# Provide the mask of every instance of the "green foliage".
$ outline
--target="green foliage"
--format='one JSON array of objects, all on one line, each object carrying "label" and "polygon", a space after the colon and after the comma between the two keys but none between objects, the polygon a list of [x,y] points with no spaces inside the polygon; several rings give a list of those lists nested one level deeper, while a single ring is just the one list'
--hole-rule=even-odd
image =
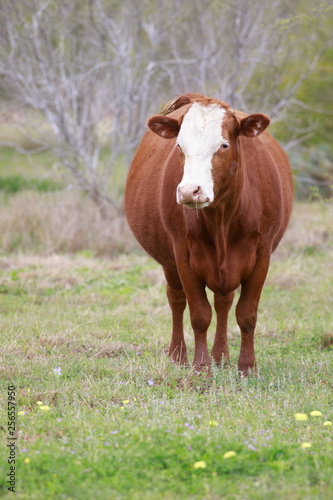
[{"label": "green foliage", "polygon": [[295,194],[300,199],[319,199],[328,200],[332,198],[333,192],[333,153],[328,144],[323,143],[319,143],[315,145],[301,150],[293,150],[289,152],[289,157],[293,170],[295,181]]},{"label": "green foliage", "polygon": [[[332,136],[333,132],[333,88],[332,84],[333,78],[333,69],[332,65],[333,55],[333,48],[330,48],[324,53],[315,70],[303,84],[298,93],[297,98],[307,103],[307,108],[298,112],[303,125],[316,124],[314,132],[307,142],[307,145],[319,145],[323,143],[328,145],[331,150],[331,154],[333,154]],[[330,29],[333,30],[333,21]]]},{"label": "green foliage", "polygon": [[61,184],[48,179],[34,178],[30,178],[28,179],[18,174],[14,174],[16,175],[6,176],[7,177],[0,176],[0,191],[3,191],[8,194],[13,194],[23,190],[35,190],[39,192],[57,191],[63,188]]},{"label": "green foliage", "polygon": [[[78,185],[96,201],[96,193],[101,195],[98,203],[102,214],[107,210],[101,206],[108,197],[117,204],[121,198],[122,188],[114,190],[118,180],[116,157],[122,156],[128,166],[145,129],[147,116],[157,112],[165,101],[187,90],[224,98],[229,104],[246,112],[266,112],[272,119],[271,130],[282,143],[291,143],[292,155],[299,143],[308,150],[292,168],[316,181],[317,173],[326,174],[326,163],[332,160],[333,107],[332,64],[333,51],[332,44],[333,19],[331,2],[316,3],[305,0],[275,2],[274,7],[262,1],[210,0],[203,2],[138,2],[134,0],[119,2],[102,0],[62,2],[50,1],[42,9],[36,0],[6,0],[0,15],[0,33],[4,68],[2,83],[6,98],[0,105],[4,107],[6,118],[0,129],[0,141],[26,149],[41,144],[47,145],[58,157]],[[8,97],[14,100],[24,125],[19,134],[15,115],[8,120]],[[318,167],[313,165],[313,152],[317,149],[330,149],[324,159],[320,153]],[[308,189],[300,182],[301,196],[309,196]],[[12,180],[9,189],[19,189],[17,180]],[[325,188],[319,191],[324,198],[330,196]],[[27,72],[30,76],[28,84],[24,79]]]},{"label": "green foliage", "polygon": [[[281,83],[281,93],[290,85],[306,56],[312,53],[314,58],[314,48],[320,57],[312,71],[303,81],[289,107],[289,112],[286,116],[286,123],[283,121],[277,124],[277,137],[283,142],[288,142],[293,127],[303,132],[306,138],[302,145],[305,149],[324,144],[324,148],[329,146],[331,155],[333,154],[332,144],[333,124],[333,72],[332,65],[333,51],[331,34],[333,29],[333,6],[328,2],[321,2],[315,6],[306,0],[288,5],[291,10],[290,16],[283,20],[278,19],[276,23],[280,30],[289,30],[290,36],[289,45],[283,48],[288,51],[298,43],[298,49],[291,57],[287,57],[285,69]],[[299,14],[294,14],[297,8]]]}]

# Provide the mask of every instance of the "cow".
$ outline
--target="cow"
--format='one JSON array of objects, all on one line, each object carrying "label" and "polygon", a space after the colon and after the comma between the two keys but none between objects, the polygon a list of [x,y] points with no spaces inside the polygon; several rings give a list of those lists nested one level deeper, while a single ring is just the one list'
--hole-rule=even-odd
[{"label": "cow", "polygon": [[236,309],[236,318],[242,336],[238,364],[239,373],[246,376],[250,373],[258,375],[254,349],[254,334],[260,297],[269,267],[271,255],[282,238],[291,215],[293,198],[293,182],[291,169],[287,156],[277,141],[265,130],[271,121],[266,115],[257,113],[249,115],[233,109],[225,102],[197,94],[184,94],[167,104],[160,114],[152,116],[148,122],[148,128],[130,166],[125,187],[125,212],[130,228],[145,251],[163,267],[166,280],[167,295],[172,314],[173,326],[169,355],[172,362],[189,364],[183,329],[183,313],[188,302],[195,343],[193,364],[195,370],[211,372],[211,360],[207,346],[207,332],[212,316],[212,309],[206,294],[206,286],[214,293],[214,305],[217,317],[216,333],[211,355],[213,361],[219,365],[229,360],[227,333],[227,320],[236,290],[240,285],[240,294]]}]

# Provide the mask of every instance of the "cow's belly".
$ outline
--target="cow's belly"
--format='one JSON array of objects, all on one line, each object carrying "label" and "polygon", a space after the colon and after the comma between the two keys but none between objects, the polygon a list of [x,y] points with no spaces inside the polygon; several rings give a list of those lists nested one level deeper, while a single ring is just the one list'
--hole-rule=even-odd
[{"label": "cow's belly", "polygon": [[172,220],[169,224],[171,228],[168,232],[164,219],[168,213],[175,211],[176,199],[176,187],[180,181],[171,168],[167,172],[169,177],[165,183],[163,177],[166,167],[170,161],[169,156],[178,152],[173,147],[170,153],[170,148],[162,147],[165,140],[160,138],[151,132],[147,132],[141,145],[134,159],[128,175],[125,192],[125,209],[127,220],[132,231],[137,240],[147,253],[163,266],[175,267],[174,247],[172,237]]},{"label": "cow's belly", "polygon": [[133,229],[132,225],[131,228],[137,240],[146,252],[160,264],[167,267],[171,266],[175,266],[175,259],[174,254],[172,248],[172,244],[170,244],[167,234],[161,230],[161,225],[157,229],[156,227],[150,232],[145,228],[141,228],[137,226]]},{"label": "cow's belly", "polygon": [[133,199],[131,210],[127,210],[127,219],[130,227],[135,237],[145,251],[159,263],[164,266],[175,266],[175,260],[172,242],[168,234],[165,229],[156,207],[151,204],[136,203],[137,200]]}]

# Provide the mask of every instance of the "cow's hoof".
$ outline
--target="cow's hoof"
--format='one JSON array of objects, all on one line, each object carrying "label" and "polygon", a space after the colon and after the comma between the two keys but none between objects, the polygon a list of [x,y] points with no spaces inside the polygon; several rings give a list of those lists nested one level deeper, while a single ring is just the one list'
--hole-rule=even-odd
[{"label": "cow's hoof", "polygon": [[210,379],[213,377],[212,369],[211,368],[211,364],[207,365],[193,365],[192,370],[193,370],[193,374],[198,377],[201,378],[209,380]]},{"label": "cow's hoof", "polygon": [[219,369],[226,369],[230,367],[231,365],[231,364],[228,359],[227,361],[225,358],[223,358],[219,361],[215,361],[212,357],[212,365]]},{"label": "cow's hoof", "polygon": [[211,369],[211,364],[209,360],[209,363],[201,364],[193,363],[193,370],[201,373],[206,371],[210,371]]},{"label": "cow's hoof", "polygon": [[172,365],[173,364],[179,364],[185,366],[185,367],[190,366],[190,364],[187,357],[182,357],[174,355],[169,358]]},{"label": "cow's hoof", "polygon": [[256,366],[253,367],[244,365],[238,365],[238,373],[240,377],[244,377],[246,378],[250,376],[258,377],[258,374]]}]

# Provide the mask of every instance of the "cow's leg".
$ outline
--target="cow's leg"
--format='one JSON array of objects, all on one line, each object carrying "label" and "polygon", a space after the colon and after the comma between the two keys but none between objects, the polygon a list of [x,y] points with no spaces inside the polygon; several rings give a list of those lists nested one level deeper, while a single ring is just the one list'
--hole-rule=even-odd
[{"label": "cow's leg", "polygon": [[210,367],[211,362],[207,346],[207,333],[212,317],[212,310],[206,295],[206,293],[204,285],[199,286],[195,285],[187,295],[190,312],[191,324],[194,332],[195,344],[195,350],[193,362],[193,366],[201,369],[205,367]]},{"label": "cow's leg", "polygon": [[163,267],[167,283],[167,295],[172,314],[173,325],[172,336],[169,351],[169,356],[172,362],[179,362],[183,364],[188,364],[187,351],[184,337],[183,326],[183,314],[186,307],[186,297],[176,268],[169,268]]},{"label": "cow's leg", "polygon": [[241,331],[241,348],[238,363],[239,372],[243,373],[246,377],[251,372],[257,373],[256,362],[254,350],[254,334],[257,318],[257,311],[261,293],[267,273],[269,265],[269,258],[259,262],[251,275],[242,285],[240,298],[236,307],[236,319]]},{"label": "cow's leg", "polygon": [[228,314],[230,310],[233,300],[235,292],[230,292],[229,294],[223,295],[219,293],[214,293],[214,306],[216,311],[217,317],[217,322],[215,338],[214,344],[212,350],[212,359],[218,364],[220,364],[223,356],[223,361],[227,362],[229,359],[229,352],[227,334],[227,326]]},{"label": "cow's leg", "polygon": [[188,267],[184,266],[182,268],[181,279],[189,306],[191,323],[194,332],[195,344],[195,351],[194,355],[193,366],[199,369],[209,366],[210,368],[211,362],[207,346],[207,331],[211,321],[212,314],[212,310],[206,295],[205,284],[196,277]]}]

